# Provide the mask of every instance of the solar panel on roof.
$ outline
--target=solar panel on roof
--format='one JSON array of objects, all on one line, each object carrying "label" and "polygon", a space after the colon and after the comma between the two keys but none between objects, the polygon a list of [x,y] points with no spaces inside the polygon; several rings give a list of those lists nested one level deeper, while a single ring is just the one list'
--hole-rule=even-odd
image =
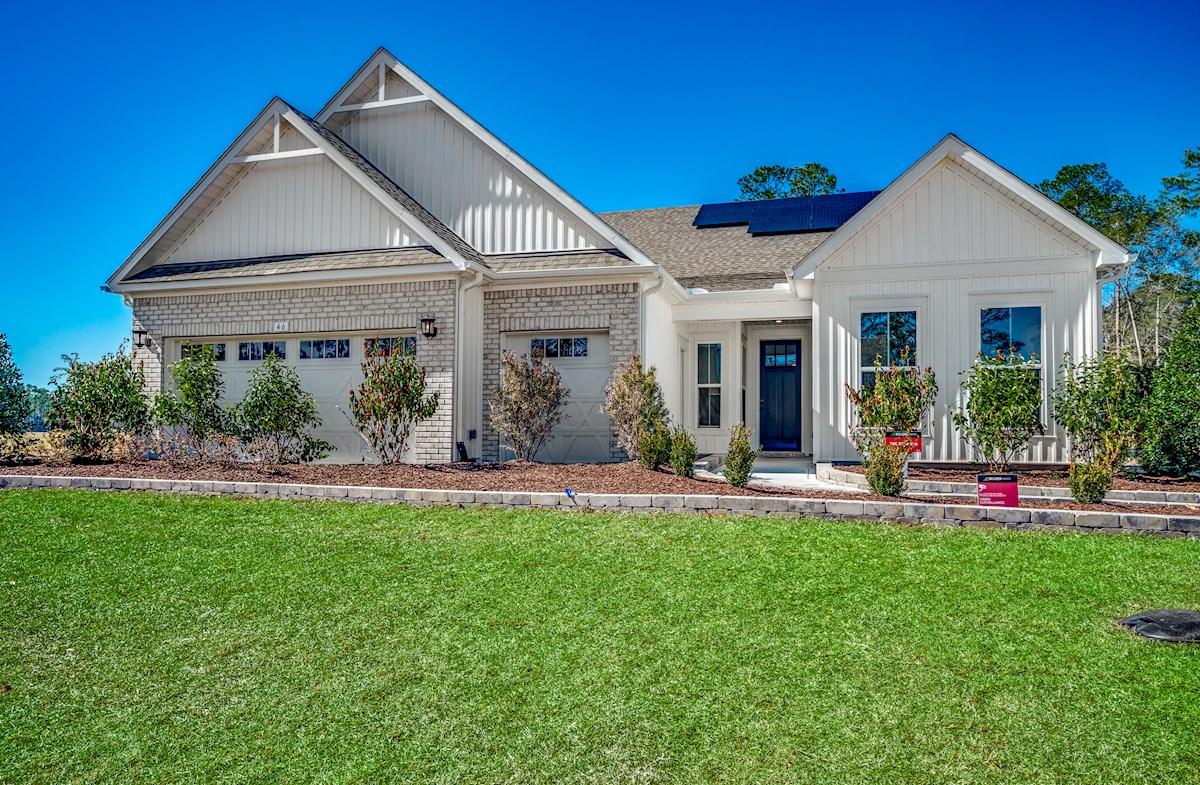
[{"label": "solar panel on roof", "polygon": [[692,225],[699,227],[726,226],[749,223],[755,203],[751,202],[735,202],[731,203],[710,204],[702,205]]},{"label": "solar panel on roof", "polygon": [[837,194],[789,199],[794,204],[783,204],[773,205],[768,202],[757,203],[761,206],[753,212],[749,224],[749,231],[753,234],[762,234],[832,230],[839,227],[851,218],[877,195],[877,191]]}]

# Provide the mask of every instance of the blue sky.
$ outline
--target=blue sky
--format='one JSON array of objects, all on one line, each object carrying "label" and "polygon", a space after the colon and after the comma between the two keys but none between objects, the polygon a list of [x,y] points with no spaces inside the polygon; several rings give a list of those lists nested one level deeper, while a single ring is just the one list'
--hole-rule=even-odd
[{"label": "blue sky", "polygon": [[129,313],[118,297],[98,291],[103,282],[274,94],[312,113],[382,44],[590,207],[599,211],[731,200],[737,178],[762,163],[823,162],[849,191],[881,188],[951,130],[1029,182],[1051,177],[1062,164],[1103,161],[1134,190],[1154,195],[1163,176],[1177,172],[1183,149],[1200,145],[1200,47],[1195,46],[1195,2],[967,3],[686,3],[308,3],[296,0],[282,5],[19,3],[7,7],[0,43],[4,105],[0,262],[5,282],[0,322],[29,381],[44,385],[65,351],[96,358],[128,335]]}]

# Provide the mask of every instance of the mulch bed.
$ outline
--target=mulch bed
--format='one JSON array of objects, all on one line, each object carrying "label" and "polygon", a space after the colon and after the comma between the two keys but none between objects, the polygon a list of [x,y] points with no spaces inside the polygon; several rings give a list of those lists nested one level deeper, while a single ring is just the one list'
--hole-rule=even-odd
[{"label": "mulch bed", "polygon": [[[673,494],[792,497],[862,501],[910,501],[937,504],[974,504],[973,497],[907,496],[902,499],[852,492],[769,488],[753,485],[742,490],[719,480],[679,477],[666,472],[648,470],[636,463],[588,464],[497,463],[424,465],[300,464],[269,468],[253,464],[195,464],[160,461],[143,461],[126,463],[78,463],[60,468],[39,463],[0,465],[0,475],[69,476],[174,479],[436,489],[559,493],[568,487],[579,493],[610,494]],[[1060,509],[1171,515],[1200,515],[1200,507],[1189,505],[1119,504],[1081,504],[1077,502],[1021,499],[1021,508]]]},{"label": "mulch bed", "polygon": [[[1120,475],[1114,478],[1113,488],[1119,490],[1138,490],[1200,493],[1200,480],[1189,478],[1154,477],[1142,475],[1135,477]],[[933,467],[910,465],[909,479],[936,482],[954,482],[974,484],[978,474],[989,473],[985,465],[965,465],[961,467]],[[1067,488],[1067,469],[1025,469],[1017,468],[1010,472],[1018,475],[1018,485]],[[835,468],[864,475],[866,469],[860,464],[837,464]]]}]

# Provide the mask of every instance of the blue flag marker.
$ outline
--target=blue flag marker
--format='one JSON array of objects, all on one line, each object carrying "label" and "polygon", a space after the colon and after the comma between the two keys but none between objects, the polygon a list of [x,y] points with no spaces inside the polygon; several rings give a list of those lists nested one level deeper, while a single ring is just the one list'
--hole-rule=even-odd
[{"label": "blue flag marker", "polygon": [[575,492],[569,487],[564,489],[564,492],[567,496],[573,503],[576,507],[580,507],[575,497]]}]

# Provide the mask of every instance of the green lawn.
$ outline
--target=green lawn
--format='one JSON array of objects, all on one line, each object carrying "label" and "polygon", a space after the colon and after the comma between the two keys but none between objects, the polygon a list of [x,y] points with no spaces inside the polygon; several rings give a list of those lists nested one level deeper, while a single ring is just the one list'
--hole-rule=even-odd
[{"label": "green lawn", "polygon": [[218,499],[54,491],[4,491],[0,493],[0,686],[0,782],[957,782],[1200,782],[1200,647],[1146,643],[1115,626],[1111,620],[1146,607],[1200,606],[1200,541],[975,531],[752,518],[584,514]]}]

